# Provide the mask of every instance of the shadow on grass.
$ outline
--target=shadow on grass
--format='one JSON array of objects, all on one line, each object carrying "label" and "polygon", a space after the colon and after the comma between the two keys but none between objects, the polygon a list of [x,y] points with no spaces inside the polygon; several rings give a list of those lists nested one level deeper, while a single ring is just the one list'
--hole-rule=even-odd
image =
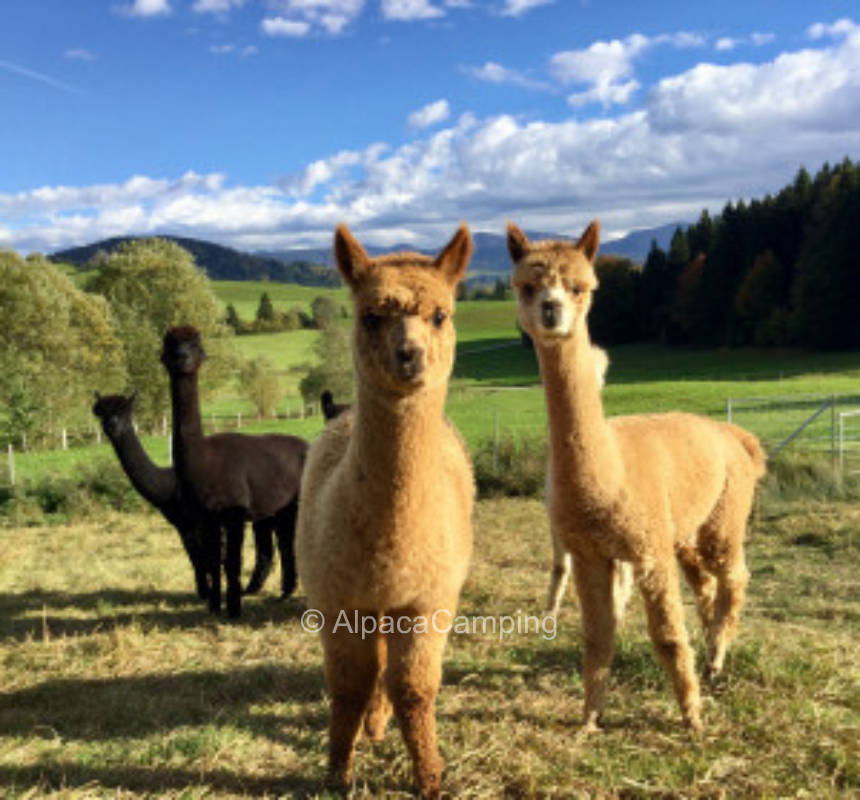
[{"label": "shadow on grass", "polygon": [[[318,740],[327,723],[327,714],[320,703],[323,691],[322,670],[316,665],[306,666],[261,665],[220,672],[214,670],[100,679],[54,679],[29,688],[0,694],[0,729],[5,735],[90,742],[144,737],[156,733],[163,734],[181,727],[213,724],[234,726],[274,741],[286,741],[292,747],[303,745],[295,737],[285,738],[284,726],[295,727],[307,732],[305,745]],[[259,705],[300,703],[299,710],[282,713],[259,713]]]},{"label": "shadow on grass", "polygon": [[40,792],[81,789],[91,793],[96,787],[124,792],[134,792],[149,796],[153,793],[180,792],[185,797],[188,790],[198,787],[235,796],[275,796],[304,797],[316,795],[321,789],[321,780],[289,775],[280,778],[244,775],[222,770],[209,771],[201,775],[198,770],[186,770],[161,767],[103,767],[51,761],[40,765],[28,767],[0,766],[0,785],[11,791],[36,788]]},{"label": "shadow on grass", "polygon": [[[106,588],[95,592],[75,593],[36,590],[20,593],[0,594],[0,641],[84,635],[134,623],[147,629],[178,630],[192,629],[215,620],[227,621],[226,617],[215,617],[209,613],[204,601],[188,593],[155,591],[139,591]],[[242,617],[229,623],[258,629],[269,623],[281,623],[299,618],[305,607],[295,596],[286,599],[264,596],[243,599]]]}]

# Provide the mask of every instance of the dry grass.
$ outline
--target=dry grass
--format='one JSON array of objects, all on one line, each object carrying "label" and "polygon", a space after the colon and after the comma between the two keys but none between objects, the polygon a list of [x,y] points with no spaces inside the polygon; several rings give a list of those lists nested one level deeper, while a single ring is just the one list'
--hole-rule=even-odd
[{"label": "dry grass", "polygon": [[[114,515],[66,526],[5,529],[0,540],[0,786],[6,797],[206,797],[323,795],[327,716],[317,639],[300,629],[301,599],[280,602],[270,594],[248,600],[239,624],[214,622],[190,593],[191,576],[174,533],[153,515]],[[707,732],[697,741],[682,730],[674,701],[647,639],[640,604],[636,602],[621,634],[616,655],[605,732],[585,739],[577,732],[583,694],[578,670],[582,653],[577,612],[570,597],[554,640],[537,635],[453,635],[438,710],[441,743],[447,762],[444,787],[456,797],[844,797],[859,794],[858,591],[860,508],[850,504],[796,501],[761,507],[749,550],[753,580],[740,638],[730,653],[725,674],[707,693],[704,716]],[[464,614],[532,614],[543,606],[549,551],[545,514],[536,500],[491,500],[478,505],[476,557],[461,607]],[[398,735],[393,729],[381,746],[360,746],[356,796],[408,796],[411,789],[409,763]],[[688,622],[701,657],[701,640],[689,605]]]}]

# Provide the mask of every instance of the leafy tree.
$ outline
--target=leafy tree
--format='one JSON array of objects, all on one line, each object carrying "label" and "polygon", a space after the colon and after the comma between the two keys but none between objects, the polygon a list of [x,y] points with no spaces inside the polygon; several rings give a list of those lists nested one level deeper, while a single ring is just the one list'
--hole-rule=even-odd
[{"label": "leafy tree", "polygon": [[507,284],[501,279],[497,279],[494,286],[492,297],[495,300],[505,300],[507,296]]},{"label": "leafy tree", "polygon": [[87,291],[104,296],[112,310],[124,351],[124,360],[132,387],[139,391],[136,412],[139,418],[152,425],[169,409],[169,387],[166,373],[159,358],[164,332],[171,326],[183,324],[193,325],[201,332],[208,358],[200,375],[204,395],[212,392],[232,375],[238,362],[232,331],[222,322],[222,314],[205,274],[196,267],[190,254],[173,242],[160,239],[138,239],[122,244],[98,267],[86,286]]},{"label": "leafy tree", "polygon": [[323,328],[314,347],[315,354],[318,361],[317,365],[311,368],[300,383],[300,391],[306,403],[316,403],[322,391],[328,389],[337,398],[350,398],[353,393],[353,373],[349,330],[343,326],[334,324]]},{"label": "leafy tree", "polygon": [[330,326],[337,316],[338,312],[337,304],[329,297],[323,296],[318,296],[312,301],[311,305],[313,324],[317,329],[323,329]]},{"label": "leafy tree", "polygon": [[283,386],[273,365],[267,358],[261,356],[244,362],[238,374],[238,382],[240,391],[243,396],[252,402],[259,417],[268,417],[273,416],[279,404],[283,399],[285,394]]},{"label": "leafy tree", "polygon": [[52,432],[60,426],[80,426],[90,421],[89,407],[93,390],[109,391],[121,389],[125,381],[121,346],[109,308],[103,299],[83,293],[63,274],[41,256],[31,256],[25,261],[13,252],[0,252],[0,359],[0,421],[8,438],[15,439],[25,434],[31,441]]}]

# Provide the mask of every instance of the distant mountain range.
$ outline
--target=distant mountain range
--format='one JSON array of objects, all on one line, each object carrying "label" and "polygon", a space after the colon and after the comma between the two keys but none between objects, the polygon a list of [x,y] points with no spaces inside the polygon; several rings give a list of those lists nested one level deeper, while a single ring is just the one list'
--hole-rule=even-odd
[{"label": "distant mountain range", "polygon": [[[620,256],[641,263],[645,261],[653,239],[662,249],[667,250],[672,236],[678,225],[685,229],[689,223],[675,222],[653,228],[634,231],[624,237],[602,244],[600,254]],[[505,235],[477,232],[473,236],[475,252],[470,263],[470,272],[506,274],[511,269]],[[274,259],[287,261],[293,259],[334,266],[331,247],[270,251],[259,251],[258,255]],[[385,248],[366,246],[368,253],[372,256],[395,250],[415,250],[411,245],[403,244]],[[560,239],[571,239],[572,237],[556,234],[531,231],[526,231],[528,238],[536,240],[551,238]],[[434,255],[436,251],[418,250],[428,255]]]},{"label": "distant mountain range", "polygon": [[[211,280],[267,280],[307,285],[330,286],[339,285],[339,279],[333,268],[332,247],[250,252],[241,251],[199,239],[171,236],[161,236],[187,249]],[[622,256],[640,263],[644,261],[654,239],[662,249],[667,250],[672,235],[678,226],[686,227],[687,223],[677,222],[653,228],[637,230],[622,238],[603,243],[601,254]],[[498,234],[477,232],[473,236],[476,250],[469,269],[476,277],[508,274],[510,266],[505,237]],[[55,252],[49,258],[53,261],[72,264],[85,269],[98,253],[112,253],[122,243],[138,237],[114,237],[87,245]],[[398,249],[408,250],[415,249],[407,244],[387,248],[367,246],[368,253],[372,256]],[[530,239],[572,238],[555,234],[526,231]],[[420,251],[433,256],[436,251]]]},{"label": "distant mountain range", "polygon": [[[217,280],[254,281],[267,280],[278,282],[320,286],[337,286],[340,282],[336,273],[321,259],[315,261],[292,255],[284,259],[246,252],[198,239],[170,236],[159,236],[176,243],[191,253],[197,265],[202,268],[210,279]],[[49,257],[52,261],[72,264],[82,269],[87,268],[98,253],[111,253],[123,243],[139,237],[115,237],[80,247],[55,252]]]}]

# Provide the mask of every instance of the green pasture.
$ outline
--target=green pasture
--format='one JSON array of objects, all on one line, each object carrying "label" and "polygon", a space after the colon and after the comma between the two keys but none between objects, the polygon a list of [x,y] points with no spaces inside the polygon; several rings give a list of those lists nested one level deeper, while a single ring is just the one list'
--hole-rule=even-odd
[{"label": "green pasture", "polygon": [[298,306],[309,313],[313,299],[320,296],[330,297],[340,306],[350,307],[349,292],[345,287],[337,289],[272,282],[252,281],[210,281],[212,290],[225,309],[228,304],[232,303],[241,319],[254,320],[261,295],[267,292],[276,310],[285,311]]}]

